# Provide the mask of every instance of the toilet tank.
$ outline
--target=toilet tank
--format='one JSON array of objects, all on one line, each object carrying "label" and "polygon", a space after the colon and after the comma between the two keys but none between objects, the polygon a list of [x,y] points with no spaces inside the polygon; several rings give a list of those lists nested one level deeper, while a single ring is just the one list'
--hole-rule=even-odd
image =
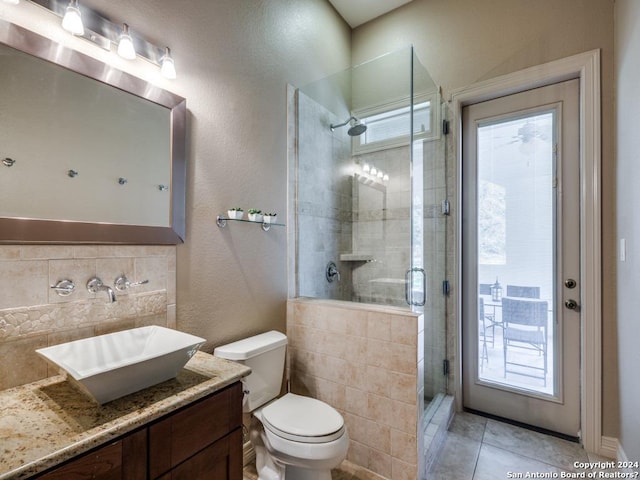
[{"label": "toilet tank", "polygon": [[244,364],[251,368],[252,372],[242,380],[245,393],[243,404],[243,411],[251,412],[279,395],[281,388],[284,369],[287,338],[284,334],[276,331],[271,331],[214,348],[214,356],[231,360]]}]

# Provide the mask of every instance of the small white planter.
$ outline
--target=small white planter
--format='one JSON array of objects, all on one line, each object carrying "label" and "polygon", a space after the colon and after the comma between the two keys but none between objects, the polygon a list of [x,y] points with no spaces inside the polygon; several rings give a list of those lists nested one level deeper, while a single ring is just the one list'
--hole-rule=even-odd
[{"label": "small white planter", "polygon": [[230,219],[239,220],[243,218],[243,211],[231,210],[230,210],[227,212],[229,220]]},{"label": "small white planter", "polygon": [[265,215],[263,220],[265,224],[266,223],[270,223],[269,224],[278,222],[277,221],[277,215]]},{"label": "small white planter", "polygon": [[249,221],[256,222],[262,222],[263,220],[263,216],[264,215],[260,214],[249,213],[248,216]]}]

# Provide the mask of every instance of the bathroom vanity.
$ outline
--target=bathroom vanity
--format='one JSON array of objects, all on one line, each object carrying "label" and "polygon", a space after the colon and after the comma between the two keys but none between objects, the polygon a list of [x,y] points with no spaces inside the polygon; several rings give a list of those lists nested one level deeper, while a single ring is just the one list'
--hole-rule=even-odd
[{"label": "bathroom vanity", "polygon": [[0,392],[0,480],[34,478],[50,480],[76,478],[144,480],[149,479],[189,479],[208,478],[242,480],[242,391],[240,379],[250,373],[251,369],[198,351],[176,378],[100,406],[75,389],[61,375]]}]

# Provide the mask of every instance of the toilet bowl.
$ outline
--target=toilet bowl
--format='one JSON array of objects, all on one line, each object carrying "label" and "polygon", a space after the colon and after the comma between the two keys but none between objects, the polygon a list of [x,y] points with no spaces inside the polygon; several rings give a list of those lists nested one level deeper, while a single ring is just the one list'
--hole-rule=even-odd
[{"label": "toilet bowl", "polygon": [[257,458],[256,464],[260,475],[260,465],[263,471],[260,480],[273,480],[283,478],[305,480],[331,480],[330,470],[337,467],[346,457],[349,441],[342,417],[337,411],[325,403],[308,397],[288,393],[281,398],[254,412],[253,416],[256,421],[252,422],[250,433],[257,457],[261,454],[270,456],[271,462],[268,470],[276,470],[281,476],[270,477],[263,465],[270,462]]},{"label": "toilet bowl", "polygon": [[252,368],[252,373],[243,380],[245,393],[244,410],[252,413],[252,422],[249,430],[251,442],[256,453],[256,466],[260,480],[331,480],[331,469],[337,467],[347,456],[349,439],[343,417],[331,406],[319,400],[291,393],[277,398],[282,380],[286,343],[286,335],[273,331],[216,348],[213,355],[243,363]]}]

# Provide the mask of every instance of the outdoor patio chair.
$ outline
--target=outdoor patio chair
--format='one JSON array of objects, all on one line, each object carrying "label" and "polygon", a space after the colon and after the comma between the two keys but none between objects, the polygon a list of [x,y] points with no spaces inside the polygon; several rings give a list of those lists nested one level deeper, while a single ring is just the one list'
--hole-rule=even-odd
[{"label": "outdoor patio chair", "polygon": [[[503,341],[504,377],[509,373],[543,379],[546,387],[548,351],[547,344],[548,322],[548,302],[543,300],[503,297],[502,301]],[[522,363],[518,361],[508,361],[509,351],[512,358],[517,355],[517,349],[533,350],[538,352],[543,358],[543,366],[539,367],[531,363]],[[523,369],[531,369],[544,375],[540,375],[524,373]],[[509,368],[514,366],[518,366],[517,371]]]}]

